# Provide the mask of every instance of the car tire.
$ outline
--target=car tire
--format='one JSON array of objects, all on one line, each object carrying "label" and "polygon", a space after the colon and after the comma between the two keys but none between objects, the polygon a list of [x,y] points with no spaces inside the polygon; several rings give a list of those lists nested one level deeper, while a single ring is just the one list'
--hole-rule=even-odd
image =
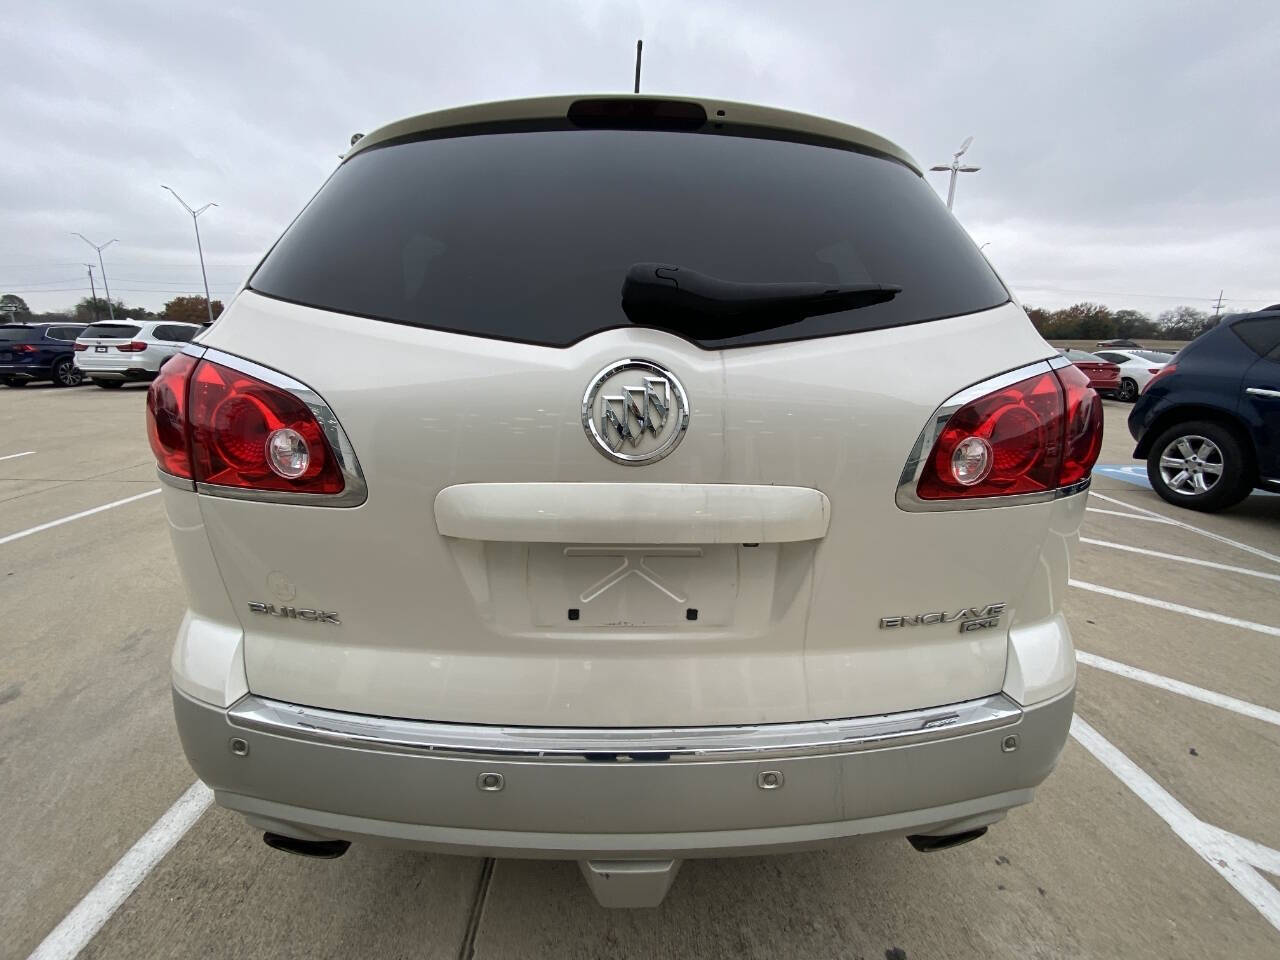
[{"label": "car tire", "polygon": [[112,390],[121,388],[124,384],[124,381],[120,380],[114,380],[94,379],[93,383],[100,388]]},{"label": "car tire", "polygon": [[1147,474],[1155,492],[1164,500],[1174,505],[1207,512],[1218,511],[1234,505],[1248,496],[1253,486],[1253,467],[1251,453],[1238,435],[1226,426],[1212,421],[1190,421],[1169,427],[1162,432],[1150,448],[1147,459]]},{"label": "car tire", "polygon": [[1139,392],[1136,381],[1130,378],[1123,378],[1117,396],[1120,401],[1131,403],[1136,402]]},{"label": "car tire", "polygon": [[81,385],[84,380],[84,373],[74,363],[73,359],[68,357],[55,361],[52,370],[52,383],[58,387],[72,387]]},{"label": "car tire", "polygon": [[13,377],[3,378],[3,383],[10,388],[19,388],[24,387],[27,381],[25,379]]}]

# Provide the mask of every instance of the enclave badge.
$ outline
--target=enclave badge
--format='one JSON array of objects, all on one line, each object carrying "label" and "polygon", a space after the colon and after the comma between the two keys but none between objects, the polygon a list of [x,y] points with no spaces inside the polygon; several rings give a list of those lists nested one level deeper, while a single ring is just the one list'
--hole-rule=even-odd
[{"label": "enclave badge", "polygon": [[340,625],[341,623],[337,612],[281,605],[270,604],[252,601],[247,603],[251,612],[256,614],[273,616],[286,619],[296,619],[310,622],[325,623]]},{"label": "enclave badge", "polygon": [[950,613],[939,611],[920,614],[885,617],[880,619],[880,629],[959,622],[959,632],[966,633],[997,626],[1006,607],[1007,603],[996,603],[980,607],[963,608]]}]

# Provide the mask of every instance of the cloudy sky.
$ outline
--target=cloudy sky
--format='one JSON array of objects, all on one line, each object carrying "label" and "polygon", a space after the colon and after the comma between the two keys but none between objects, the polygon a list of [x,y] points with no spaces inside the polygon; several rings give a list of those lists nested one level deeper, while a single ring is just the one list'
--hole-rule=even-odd
[{"label": "cloudy sky", "polygon": [[[97,257],[71,230],[99,242],[119,238],[104,254],[113,297],[155,308],[176,294],[201,290],[190,219],[160,184],[170,184],[193,205],[218,202],[200,221],[214,297],[229,295],[335,165],[351,134],[405,115],[470,102],[554,93],[628,91],[637,37],[645,38],[644,90],[759,102],[833,117],[886,134],[927,165],[948,161],[966,135],[976,137],[966,160],[983,168],[959,184],[955,213],[1026,303],[1055,307],[1086,299],[1155,312],[1183,303],[1206,308],[1221,288],[1234,310],[1280,301],[1280,3],[1083,0],[1047,3],[693,2],[689,0],[510,3],[406,2],[312,3],[44,2],[6,5],[0,15],[5,57],[0,79],[5,134],[0,154],[0,292],[19,292],[35,310],[61,309],[89,292],[84,263]],[[932,185],[945,195],[946,176],[930,173]]]}]

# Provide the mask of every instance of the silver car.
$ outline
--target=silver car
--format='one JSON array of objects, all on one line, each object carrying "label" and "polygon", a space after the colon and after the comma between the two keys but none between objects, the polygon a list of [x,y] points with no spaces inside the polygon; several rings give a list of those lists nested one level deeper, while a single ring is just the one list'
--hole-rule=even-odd
[{"label": "silver car", "polygon": [[310,856],[338,856],[360,839],[458,854],[575,859],[602,904],[639,907],[661,901],[682,859],[796,850],[869,835],[901,835],[924,852],[973,840],[1031,796],[1055,765],[1071,719],[1076,665],[1061,602],[1101,433],[1101,404],[1081,373],[1045,342],[902,148],[860,127],[734,102],[623,97],[522,100],[446,111],[398,121],[359,140],[218,321],[164,368],[148,395],[148,426],[190,603],[171,659],[178,730],[194,771],[276,848]]}]

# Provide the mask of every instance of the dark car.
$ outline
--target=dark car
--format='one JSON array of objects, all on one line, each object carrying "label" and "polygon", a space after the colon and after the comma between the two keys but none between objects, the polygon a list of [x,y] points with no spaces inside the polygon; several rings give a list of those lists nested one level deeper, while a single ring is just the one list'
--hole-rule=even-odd
[{"label": "dark car", "polygon": [[40,323],[0,325],[0,381],[10,387],[20,387],[31,381],[51,381],[58,386],[76,386],[83,382],[83,373],[74,364],[74,342],[85,328],[84,324],[53,322]]},{"label": "dark car", "polygon": [[1086,351],[1074,349],[1062,349],[1062,354],[1087,376],[1091,387],[1101,395],[1114,395],[1121,387],[1120,369],[1118,365]]},{"label": "dark car", "polygon": [[1129,431],[1138,442],[1133,456],[1147,461],[1148,475],[1155,491],[1169,503],[1205,511],[1219,510],[1243,500],[1254,488],[1280,491],[1280,303],[1255,313],[1230,316],[1186,346],[1146,387],[1128,418]]}]

